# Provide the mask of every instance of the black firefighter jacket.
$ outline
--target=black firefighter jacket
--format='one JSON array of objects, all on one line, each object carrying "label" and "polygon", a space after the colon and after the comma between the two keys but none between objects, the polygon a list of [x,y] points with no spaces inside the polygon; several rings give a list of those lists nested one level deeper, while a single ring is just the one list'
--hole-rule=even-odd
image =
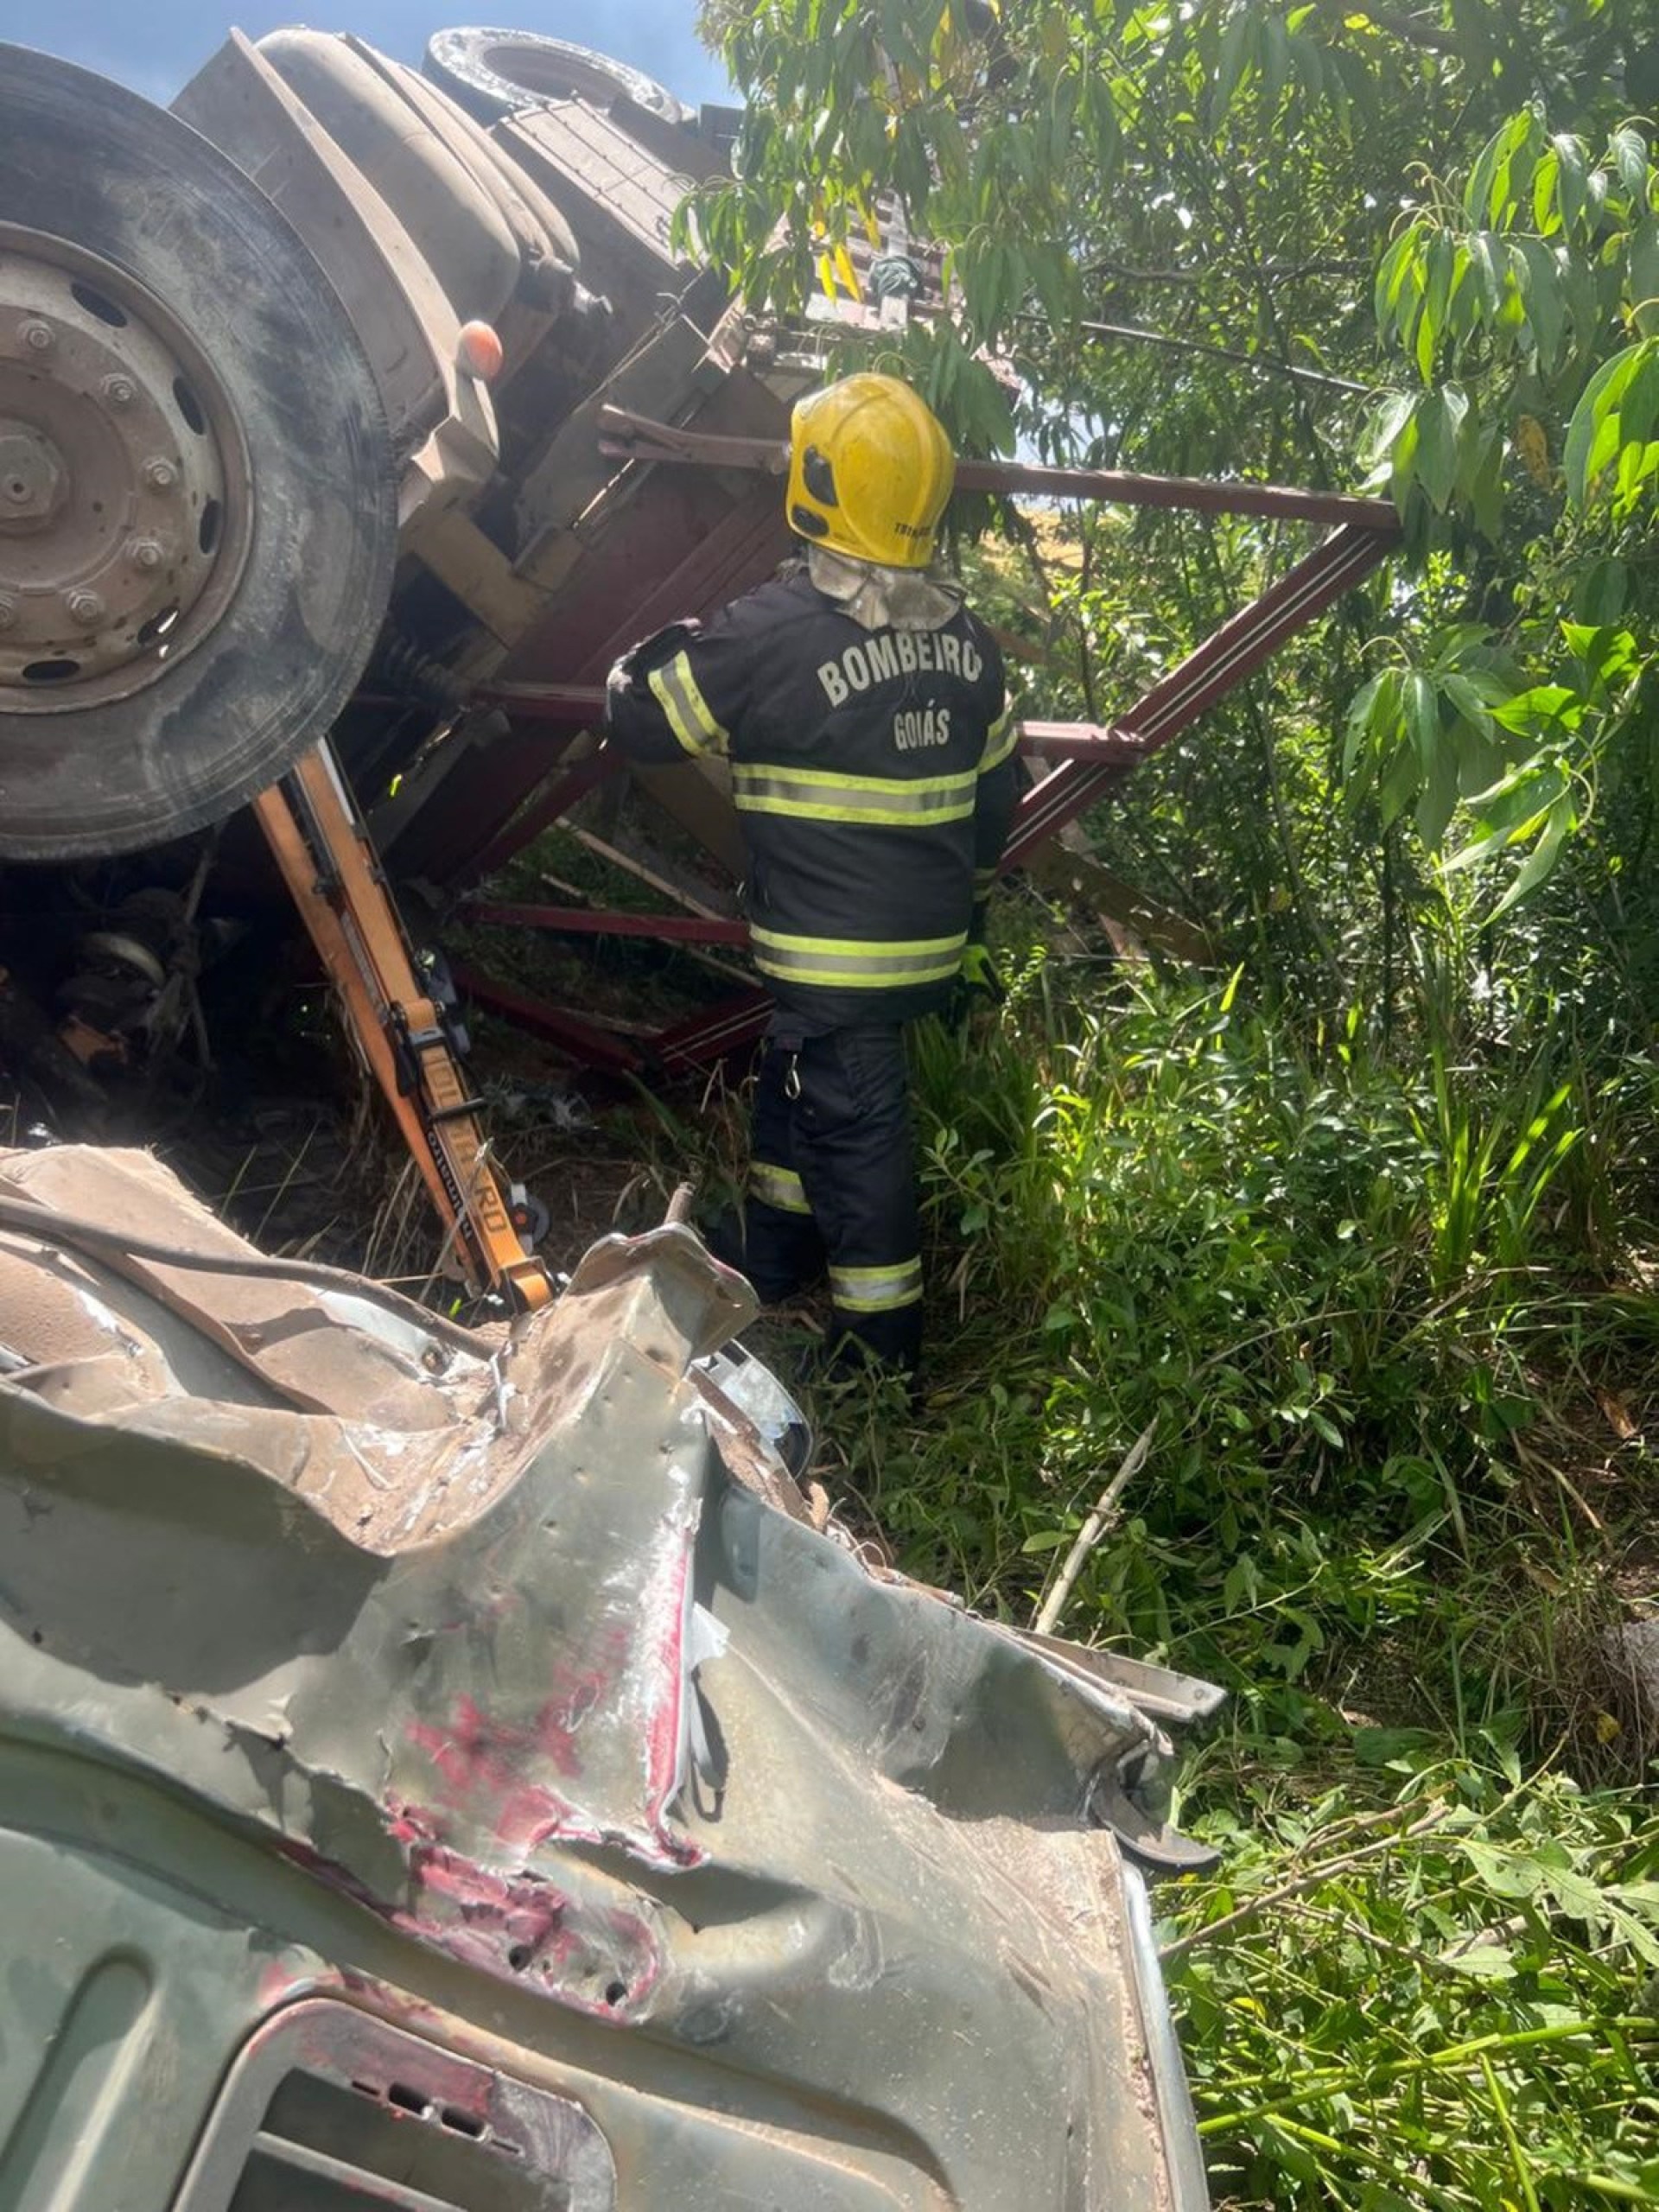
[{"label": "black firefighter jacket", "polygon": [[702,624],[679,624],[633,650],[613,668],[607,696],[611,733],[632,758],[657,765],[712,752],[728,756],[748,855],[747,906],[756,963],[778,1002],[814,1027],[906,1020],[944,1005],[979,902],[988,894],[1014,809],[1015,738],[997,645],[966,607],[938,630],[866,629],[813,586],[804,567],[760,586]]}]

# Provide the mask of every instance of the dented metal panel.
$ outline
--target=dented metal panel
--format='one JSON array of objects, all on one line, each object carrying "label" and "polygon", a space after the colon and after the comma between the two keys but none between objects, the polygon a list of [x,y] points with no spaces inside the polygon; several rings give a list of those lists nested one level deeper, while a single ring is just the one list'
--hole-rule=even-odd
[{"label": "dented metal panel", "polygon": [[1122,1861],[1095,1798],[1165,1750],[1159,1725],[1108,1676],[1061,1665],[861,1558],[814,1526],[760,1428],[695,1365],[752,1311],[746,1288],[680,1227],[595,1246],[556,1306],[476,1338],[323,1271],[261,1264],[139,1154],[0,1155],[0,1956],[34,2031],[0,2050],[0,2189],[38,2190],[26,2133],[86,2004],[114,2023],[93,2100],[124,2140],[170,2069],[175,2088],[156,2158],[112,2191],[98,2149],[52,2212],[161,2212],[237,2049],[290,1997],[332,1986],[371,2013],[580,2105],[615,2160],[620,2202],[689,2212],[747,2201],[807,2206],[1181,2207],[1138,1974],[1125,1937]]}]

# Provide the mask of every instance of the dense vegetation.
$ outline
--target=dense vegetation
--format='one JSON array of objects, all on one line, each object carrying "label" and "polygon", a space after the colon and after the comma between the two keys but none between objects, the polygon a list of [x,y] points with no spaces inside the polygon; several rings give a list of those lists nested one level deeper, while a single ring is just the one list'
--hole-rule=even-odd
[{"label": "dense vegetation", "polygon": [[[1125,958],[1082,916],[1014,886],[996,924],[1017,988],[992,1028],[918,1038],[936,1353],[925,1415],[875,1397],[823,1408],[842,1473],[917,1570],[1028,1618],[1109,1478],[1124,1472],[1107,1527],[1065,1600],[1062,1626],[1222,1680],[1232,1705],[1190,1770],[1180,1816],[1225,1849],[1219,1876],[1162,1895],[1216,2193],[1230,2205],[1546,2208],[1659,2202],[1659,1823],[1644,1793],[1651,1742],[1618,1632],[1655,1599],[1659,916],[1651,848],[1658,791],[1659,54],[1622,0],[1427,0],[1384,7],[1197,0],[1178,10],[1062,0],[943,6],[938,0],[710,0],[707,21],[750,100],[741,178],[699,208],[705,238],[782,309],[847,277],[837,248],[884,192],[947,250],[962,310],[955,327],[912,326],[900,355],[969,444],[1158,469],[1392,490],[1408,525],[1404,557],[1126,789],[1090,827],[1109,865],[1202,933],[1211,965]],[[1301,548],[1294,533],[1159,516],[1002,517],[975,555],[981,597],[1028,645],[1031,705],[1105,717]]]}]

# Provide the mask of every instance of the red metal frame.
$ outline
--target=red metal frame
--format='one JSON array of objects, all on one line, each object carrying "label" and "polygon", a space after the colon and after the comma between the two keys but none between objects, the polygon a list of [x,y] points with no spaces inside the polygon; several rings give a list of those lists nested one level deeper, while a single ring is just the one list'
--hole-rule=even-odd
[{"label": "red metal frame", "polygon": [[691,915],[672,916],[605,910],[470,900],[461,908],[461,918],[469,923],[537,929],[556,933],[644,938],[663,942],[717,944],[747,947],[749,927],[741,920]]},{"label": "red metal frame", "polygon": [[[602,742],[592,754],[557,778],[526,807],[512,816],[480,854],[471,872],[480,880],[488,876],[550,827],[623,765],[613,748]],[[594,695],[596,702],[588,709],[589,724],[603,709],[603,692]]]},{"label": "red metal frame", "polygon": [[[1170,477],[1116,470],[1057,468],[1037,464],[961,460],[953,478],[957,490],[1084,499],[1111,504],[1313,522],[1332,526],[1348,524],[1396,537],[1400,527],[1393,505],[1361,497],[1249,482]],[[600,452],[614,460],[741,468],[782,477],[788,467],[788,444],[766,439],[690,432],[608,405],[599,410]]]},{"label": "red metal frame", "polygon": [[1014,868],[1097,800],[1134,764],[1167,746],[1210,707],[1256,670],[1288,636],[1324,613],[1382,559],[1392,541],[1376,529],[1343,524],[1260,597],[1234,615],[1174,669],[1149,688],[1112,732],[1119,748],[1116,758],[1092,757],[1086,750],[1073,754],[1022,798],[1003,858],[1003,869]]},{"label": "red metal frame", "polygon": [[[1060,764],[1021,798],[1001,867],[1015,869],[1142,761],[1183,734],[1198,716],[1259,668],[1285,639],[1323,614],[1388,554],[1400,534],[1396,512],[1388,503],[1274,486],[1209,482],[1102,470],[1052,469],[1020,464],[963,461],[956,472],[958,487],[1325,524],[1331,533],[1256,600],[1239,610],[1109,726],[1032,721],[1022,726],[1021,750]],[[765,1029],[769,1002],[764,991],[744,994],[635,1046],[468,966],[456,977],[475,999],[598,1066],[622,1072],[688,1072],[753,1043]],[[607,408],[601,411],[601,450],[620,461],[782,474],[788,449],[772,441],[688,433]],[[743,945],[748,934],[742,922],[474,901],[462,910],[472,923],[655,938],[668,944]],[[580,763],[524,793],[467,871],[474,881],[499,867],[625,763],[603,744]],[[475,702],[521,721],[593,727],[603,710],[598,685],[501,683],[479,692]],[[630,617],[628,633],[635,636],[697,607],[692,577],[679,571]],[[743,588],[742,554],[766,537],[747,512],[712,580],[700,570],[696,586],[727,593]]]},{"label": "red metal frame", "polygon": [[625,1039],[582,1020],[580,1016],[554,1006],[461,960],[451,960],[449,971],[455,986],[469,1001],[550,1041],[583,1063],[609,1073],[626,1075],[644,1072],[646,1056]]}]

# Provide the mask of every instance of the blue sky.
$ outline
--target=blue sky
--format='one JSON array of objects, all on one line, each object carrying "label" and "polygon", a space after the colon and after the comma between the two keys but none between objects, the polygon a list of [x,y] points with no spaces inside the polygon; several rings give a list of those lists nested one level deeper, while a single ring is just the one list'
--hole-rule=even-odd
[{"label": "blue sky", "polygon": [[[233,0],[0,0],[0,39],[38,47],[115,78],[163,103],[222,42],[232,22],[255,38],[282,24],[304,20],[318,29],[350,30],[398,59],[418,63],[429,33],[446,25],[480,19],[466,12],[467,0],[446,10],[391,0],[338,0],[333,6],[300,0],[289,8]],[[695,33],[696,0],[605,0],[604,5],[512,0],[499,13],[482,12],[482,21],[556,35],[598,48],[645,70],[689,103],[731,98],[721,66],[701,48]]]}]

